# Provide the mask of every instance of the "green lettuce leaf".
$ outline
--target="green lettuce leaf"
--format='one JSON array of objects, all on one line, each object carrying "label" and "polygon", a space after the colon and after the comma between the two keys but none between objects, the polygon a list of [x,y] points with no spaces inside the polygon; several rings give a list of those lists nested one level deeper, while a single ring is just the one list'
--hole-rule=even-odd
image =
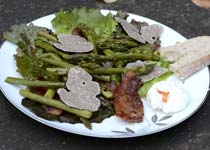
[{"label": "green lettuce leaf", "polygon": [[103,40],[108,38],[116,29],[117,22],[116,22],[111,14],[109,14],[106,16],[104,16],[101,14],[99,9],[97,9],[82,7],[84,8],[75,8],[72,10],[67,11],[61,10],[55,14],[55,18],[52,20],[52,24],[55,29],[57,34],[66,33],[72,33],[72,32],[75,28],[81,24],[85,24],[86,25],[94,31],[97,37],[95,39],[99,40]]},{"label": "green lettuce leaf", "polygon": [[34,41],[38,38],[37,37],[38,32],[46,30],[45,28],[40,27],[36,26],[31,23],[32,24],[26,25],[27,24],[14,25],[10,27],[9,31],[3,33],[3,38],[13,43],[18,45],[21,50],[27,52],[29,54],[35,50],[35,45]]},{"label": "green lettuce leaf", "polygon": [[[138,94],[142,97],[146,97],[146,95],[148,91],[152,86],[153,84],[161,81],[165,80],[172,75],[173,75],[173,72],[169,71],[164,74],[152,80],[145,83],[144,84],[138,91]],[[157,65],[162,67],[169,68],[169,64],[170,66],[169,62],[168,62],[161,58],[159,62],[157,62]]]},{"label": "green lettuce leaf", "polygon": [[172,75],[173,75],[173,73],[169,71],[163,75],[152,80],[147,82],[139,89],[138,94],[142,97],[146,97],[146,95],[148,91],[152,86],[154,83],[159,82],[165,80]]},{"label": "green lettuce leaf", "polygon": [[60,80],[59,79],[59,77],[54,75],[50,73],[46,70],[47,67],[51,67],[50,65],[43,62],[37,58],[35,57],[33,57],[24,53],[20,56],[18,55],[14,55],[14,57],[16,61],[17,68],[17,72],[19,72],[24,78],[29,80],[40,79],[56,81]]}]

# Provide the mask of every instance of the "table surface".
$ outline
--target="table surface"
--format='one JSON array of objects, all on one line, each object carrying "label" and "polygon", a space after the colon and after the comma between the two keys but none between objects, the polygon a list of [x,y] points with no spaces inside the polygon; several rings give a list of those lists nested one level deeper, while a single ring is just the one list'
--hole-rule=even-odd
[{"label": "table surface", "polygon": [[[35,121],[19,111],[11,104],[8,101],[0,91],[0,150],[59,150],[76,149],[80,150],[85,149],[116,149],[151,150],[210,150],[210,116],[210,98],[208,98],[200,109],[191,117],[182,123],[170,129],[156,134],[140,137],[124,139],[108,139],[87,137],[64,132],[52,128]],[[119,0],[115,3],[111,4],[106,4],[98,0],[29,0],[0,0],[0,35],[3,31],[7,30],[10,25],[23,23],[27,23],[35,19],[55,12],[62,8],[67,9],[75,7],[88,6],[88,7],[117,10],[123,10],[156,20],[174,29],[186,37],[189,38],[201,35],[210,35],[210,10],[200,8],[196,6],[189,0]],[[0,40],[1,44],[3,41],[1,38]]]}]

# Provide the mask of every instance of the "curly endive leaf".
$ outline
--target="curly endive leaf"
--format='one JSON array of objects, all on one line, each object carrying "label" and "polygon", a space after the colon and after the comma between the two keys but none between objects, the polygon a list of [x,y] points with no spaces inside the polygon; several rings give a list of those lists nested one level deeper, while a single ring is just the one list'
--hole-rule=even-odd
[{"label": "curly endive leaf", "polygon": [[8,31],[3,33],[3,38],[13,43],[18,45],[22,52],[23,51],[27,51],[25,52],[30,53],[34,51],[35,49],[35,43],[34,43],[37,38],[37,33],[41,31],[45,31],[47,29],[40,27],[36,26],[31,23],[32,24],[27,25],[25,24],[15,25],[11,26],[9,30]]}]

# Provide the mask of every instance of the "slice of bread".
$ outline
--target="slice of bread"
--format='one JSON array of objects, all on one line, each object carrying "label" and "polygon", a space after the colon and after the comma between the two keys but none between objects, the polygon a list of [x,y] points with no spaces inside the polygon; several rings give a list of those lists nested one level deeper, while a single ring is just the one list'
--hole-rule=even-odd
[{"label": "slice of bread", "polygon": [[173,62],[170,66],[170,70],[174,72],[176,76],[177,76],[182,79],[184,79],[188,77],[194,73],[200,70],[209,65],[210,65],[210,36],[200,36],[185,41],[185,42],[175,44],[174,46],[170,46],[162,48],[159,49],[160,53],[161,56],[167,60]]}]

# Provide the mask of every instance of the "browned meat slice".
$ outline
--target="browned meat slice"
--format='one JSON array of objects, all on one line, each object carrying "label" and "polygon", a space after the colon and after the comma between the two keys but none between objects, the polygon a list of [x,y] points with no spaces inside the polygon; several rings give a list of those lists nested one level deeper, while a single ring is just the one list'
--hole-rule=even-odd
[{"label": "browned meat slice", "polygon": [[139,88],[143,85],[143,83],[139,77],[132,71],[130,71],[123,76],[121,84],[114,90],[114,105],[116,113],[116,117],[117,116],[129,122],[142,122],[144,114],[143,108],[143,104],[140,97],[137,92]]}]

